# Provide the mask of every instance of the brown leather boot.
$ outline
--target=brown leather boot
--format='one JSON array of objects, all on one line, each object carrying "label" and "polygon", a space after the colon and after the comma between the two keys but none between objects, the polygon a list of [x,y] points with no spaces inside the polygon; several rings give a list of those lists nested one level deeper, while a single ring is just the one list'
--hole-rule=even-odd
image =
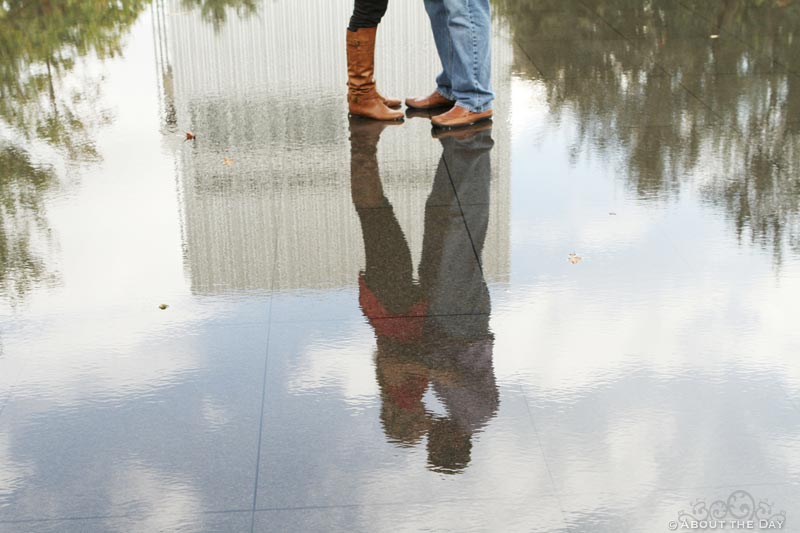
[{"label": "brown leather boot", "polygon": [[400,108],[402,104],[401,100],[395,98],[385,97],[378,93],[383,102],[387,107],[392,108]]},{"label": "brown leather boot", "polygon": [[403,112],[390,109],[384,102],[384,98],[378,93],[373,75],[374,71],[374,53],[376,32],[377,28],[361,28],[354,32],[347,30],[348,95],[349,110],[351,115],[361,116],[379,120],[402,120]]},{"label": "brown leather boot", "polygon": [[[401,100],[393,98],[385,97],[378,93],[379,96],[383,102],[387,107],[395,109],[396,108],[400,108],[402,104]],[[349,82],[348,85],[349,87]]]}]

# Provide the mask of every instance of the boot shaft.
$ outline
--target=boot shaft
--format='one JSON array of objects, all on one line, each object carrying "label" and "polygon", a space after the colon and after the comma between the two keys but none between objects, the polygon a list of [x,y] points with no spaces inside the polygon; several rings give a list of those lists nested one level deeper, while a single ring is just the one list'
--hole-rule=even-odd
[{"label": "boot shaft", "polygon": [[375,92],[374,69],[374,55],[376,34],[377,28],[361,28],[354,32],[347,30],[347,53],[349,97],[358,100],[367,97],[373,97]]}]

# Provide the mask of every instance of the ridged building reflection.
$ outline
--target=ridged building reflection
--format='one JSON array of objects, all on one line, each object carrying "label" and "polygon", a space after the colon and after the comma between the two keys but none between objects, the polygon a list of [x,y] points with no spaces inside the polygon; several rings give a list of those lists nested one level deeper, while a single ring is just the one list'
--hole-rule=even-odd
[{"label": "ridged building reflection", "polygon": [[[279,254],[275,290],[318,289],[352,286],[364,261],[363,243],[350,196],[350,178],[344,33],[352,2],[340,0],[310,5],[285,0],[261,2],[253,13],[238,14],[231,9],[223,24],[210,24],[198,10],[187,9],[177,0],[154,3],[156,46],[160,74],[165,140],[187,129],[196,133],[197,140],[179,145],[166,143],[174,149],[178,188],[181,196],[185,265],[195,294],[210,294],[223,290],[254,290],[270,288],[272,257]],[[382,180],[403,227],[416,265],[421,251],[425,202],[442,152],[441,144],[422,130],[419,117],[386,132],[379,151]],[[402,96],[430,92],[439,65],[422,3],[394,2],[380,28],[375,74],[384,92]],[[506,29],[498,21],[493,42],[494,87],[498,97],[495,110],[491,192],[492,208],[483,258],[488,282],[506,280],[509,272],[509,209],[510,141],[508,109],[513,51]]]}]

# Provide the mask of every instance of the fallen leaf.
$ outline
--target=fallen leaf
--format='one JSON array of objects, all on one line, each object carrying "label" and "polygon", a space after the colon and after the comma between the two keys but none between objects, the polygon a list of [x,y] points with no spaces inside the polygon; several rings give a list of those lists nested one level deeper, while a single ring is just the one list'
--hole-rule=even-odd
[{"label": "fallen leaf", "polygon": [[233,164],[233,159],[226,157],[224,157],[223,162],[224,165],[229,166]]},{"label": "fallen leaf", "polygon": [[570,253],[568,257],[568,259],[572,264],[576,264],[582,261],[582,257],[581,257],[574,253]]},{"label": "fallen leaf", "polygon": [[185,137],[186,135],[186,140],[193,140],[197,137],[191,132],[186,132]]},{"label": "fallen leaf", "polygon": [[159,309],[164,310],[168,308],[168,305],[163,303],[159,305]]}]

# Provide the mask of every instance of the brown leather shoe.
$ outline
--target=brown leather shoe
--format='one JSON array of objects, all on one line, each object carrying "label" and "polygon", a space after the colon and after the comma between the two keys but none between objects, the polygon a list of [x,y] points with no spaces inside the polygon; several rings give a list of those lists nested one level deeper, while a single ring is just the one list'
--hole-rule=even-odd
[{"label": "brown leather shoe", "polygon": [[375,40],[377,28],[361,28],[354,32],[347,29],[348,95],[349,111],[351,115],[360,116],[380,120],[402,120],[404,115],[401,111],[392,110],[384,103],[385,99],[378,93],[373,75],[374,71],[374,56]]},{"label": "brown leather shoe", "polygon": [[442,128],[455,128],[469,126],[473,125],[481,121],[486,120],[491,118],[493,113],[491,109],[480,113],[472,112],[460,106],[456,105],[452,109],[445,113],[432,118],[433,125]]},{"label": "brown leather shoe", "polygon": [[407,98],[405,102],[408,107],[419,109],[429,109],[448,106],[453,106],[455,102],[447,99],[437,91],[434,91],[433,93],[425,97]]}]

